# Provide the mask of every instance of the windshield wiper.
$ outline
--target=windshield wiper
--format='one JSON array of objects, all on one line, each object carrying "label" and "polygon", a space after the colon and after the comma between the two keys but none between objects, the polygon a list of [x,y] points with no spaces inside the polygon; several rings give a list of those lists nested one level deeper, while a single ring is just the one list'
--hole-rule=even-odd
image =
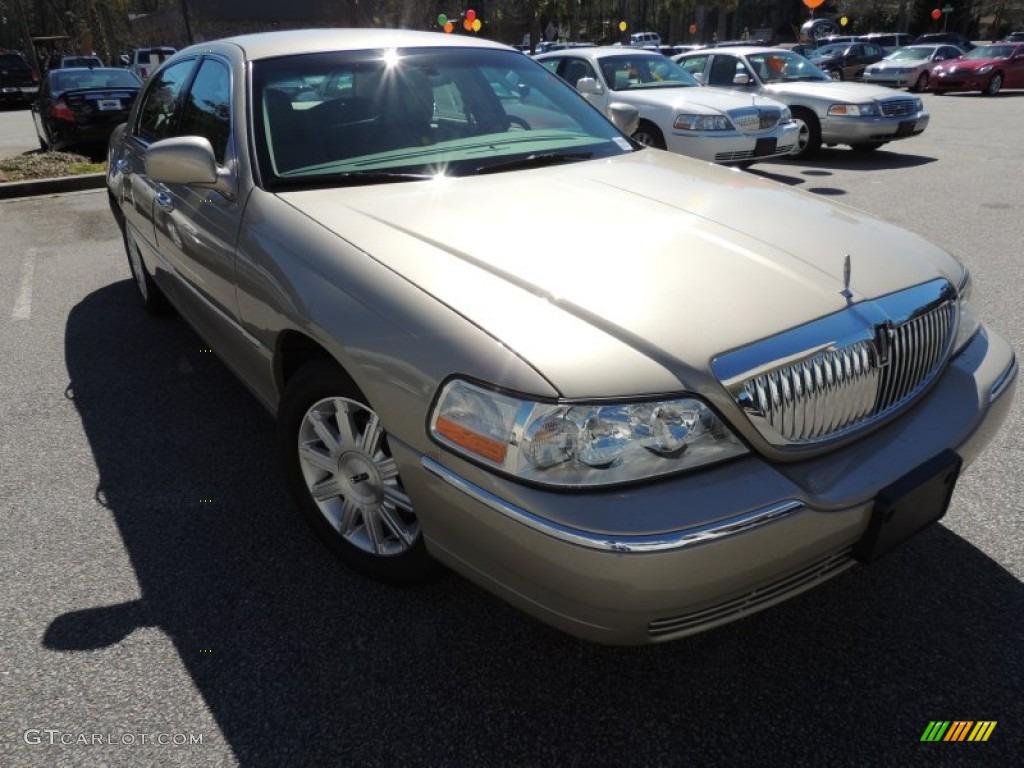
[{"label": "windshield wiper", "polygon": [[573,153],[540,153],[532,154],[524,158],[477,167],[474,172],[478,175],[514,170],[537,168],[586,160],[593,156],[593,152]]},{"label": "windshield wiper", "polygon": [[435,178],[434,174],[366,170],[346,172],[335,174],[321,174],[298,176],[283,176],[275,184],[275,188],[314,187],[341,187],[428,180]]}]

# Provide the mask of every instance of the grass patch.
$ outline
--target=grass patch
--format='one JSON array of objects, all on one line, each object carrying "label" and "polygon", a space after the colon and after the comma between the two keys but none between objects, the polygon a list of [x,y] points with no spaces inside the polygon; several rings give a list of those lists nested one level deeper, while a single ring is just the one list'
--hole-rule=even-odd
[{"label": "grass patch", "polygon": [[106,168],[106,162],[95,162],[83,155],[61,152],[39,152],[0,159],[0,182],[10,182],[70,176],[104,172]]}]

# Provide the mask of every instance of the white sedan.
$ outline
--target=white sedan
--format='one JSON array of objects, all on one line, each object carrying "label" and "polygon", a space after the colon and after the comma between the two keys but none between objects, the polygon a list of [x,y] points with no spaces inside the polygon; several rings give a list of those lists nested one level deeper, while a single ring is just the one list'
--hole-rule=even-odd
[{"label": "white sedan", "polygon": [[535,57],[541,64],[577,88],[590,103],[609,116],[617,105],[626,104],[639,109],[640,121],[631,138],[646,145],[722,164],[747,167],[757,160],[791,153],[797,145],[799,127],[784,104],[762,96],[749,97],[703,86],[673,61],[657,53],[609,47],[559,51]]}]

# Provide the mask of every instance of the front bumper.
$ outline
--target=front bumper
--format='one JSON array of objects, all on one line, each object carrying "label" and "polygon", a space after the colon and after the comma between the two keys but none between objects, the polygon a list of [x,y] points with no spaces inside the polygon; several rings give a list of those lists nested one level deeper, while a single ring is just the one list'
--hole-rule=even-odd
[{"label": "front bumper", "polygon": [[926,129],[930,119],[929,112],[922,110],[914,114],[899,118],[883,117],[830,117],[822,122],[822,140],[824,144],[859,144],[883,141],[891,141],[918,135]]},{"label": "front bumper", "polygon": [[773,130],[755,134],[747,134],[727,131],[696,134],[689,132],[673,131],[665,136],[668,150],[677,153],[720,164],[746,163],[790,154],[795,149],[800,127],[795,121],[780,124]]},{"label": "front bumper", "polygon": [[897,88],[907,88],[916,82],[918,73],[897,73],[887,72],[875,73],[865,72],[862,78],[864,83]]},{"label": "front bumper", "polygon": [[953,360],[929,394],[899,418],[861,440],[819,458],[788,464],[769,464],[755,455],[681,477],[598,493],[557,493],[512,482],[445,452],[424,458],[397,441],[392,447],[419,515],[429,552],[453,569],[536,617],[574,635],[602,643],[641,644],[672,639],[712,628],[789,598],[852,566],[851,549],[863,536],[878,492],[943,450],[953,449],[969,464],[993,436],[1009,410],[1018,374],[1013,352],[1003,339],[983,331]]},{"label": "front bumper", "polygon": [[937,91],[984,91],[987,87],[992,74],[991,71],[983,75],[967,72],[968,73],[959,72],[951,74],[945,72],[935,73],[930,84],[930,90]]}]

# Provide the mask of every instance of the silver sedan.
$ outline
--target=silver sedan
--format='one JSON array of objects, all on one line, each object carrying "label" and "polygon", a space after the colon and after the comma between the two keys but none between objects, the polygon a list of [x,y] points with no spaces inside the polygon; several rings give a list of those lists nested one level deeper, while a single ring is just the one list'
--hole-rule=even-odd
[{"label": "silver sedan", "polygon": [[880,61],[868,66],[863,75],[863,82],[885,86],[904,88],[919,92],[927,92],[933,68],[942,62],[961,58],[965,52],[955,46],[943,44],[944,45],[914,45],[901,48],[888,55]]},{"label": "silver sedan", "polygon": [[142,307],[153,313],[174,306],[276,418],[283,476],[296,507],[323,542],[354,570],[395,584],[422,582],[439,561],[540,619],[583,638],[606,643],[652,643],[698,632],[773,605],[861,562],[872,562],[944,515],[961,469],[975,459],[1006,417],[1018,378],[1015,354],[973,311],[968,273],[954,257],[915,235],[840,205],[725,168],[638,146],[554,74],[514,49],[468,37],[366,28],[273,33],[204,43],[169,58],[146,83],[128,121],[111,139],[107,184]]}]

